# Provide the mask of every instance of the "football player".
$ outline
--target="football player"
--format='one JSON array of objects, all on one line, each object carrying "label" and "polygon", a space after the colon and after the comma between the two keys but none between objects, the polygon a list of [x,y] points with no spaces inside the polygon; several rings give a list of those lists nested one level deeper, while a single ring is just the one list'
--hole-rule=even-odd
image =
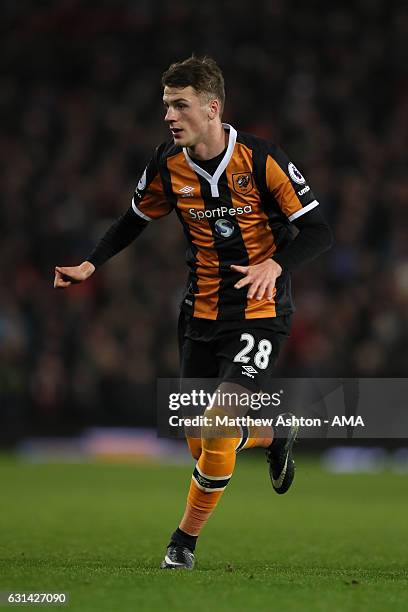
[{"label": "football player", "polygon": [[[256,392],[261,389],[273,372],[282,344],[288,336],[293,309],[290,274],[293,269],[309,261],[330,247],[332,239],[330,230],[321,213],[319,204],[302,173],[279,147],[254,135],[243,133],[222,120],[225,98],[223,74],[215,61],[208,57],[198,58],[194,56],[169,66],[162,78],[165,119],[171,134],[170,140],[158,146],[140,177],[129,209],[114,222],[86,260],[77,267],[55,267],[55,288],[64,288],[87,279],[106,261],[131,243],[150,223],[174,211],[183,227],[187,243],[187,261],[189,277],[181,305],[179,336],[182,379],[212,378],[220,380],[218,391]],[[284,494],[292,484],[295,467],[291,452],[298,428],[289,425],[278,437],[271,432],[263,436],[242,427],[225,434],[204,428],[199,436],[187,438],[195,463],[185,510],[180,522],[170,539],[161,567],[167,569],[192,569],[197,538],[217,505],[233,473],[237,451],[257,446],[265,447],[273,489]],[[215,413],[225,414],[225,406],[215,406]]]}]

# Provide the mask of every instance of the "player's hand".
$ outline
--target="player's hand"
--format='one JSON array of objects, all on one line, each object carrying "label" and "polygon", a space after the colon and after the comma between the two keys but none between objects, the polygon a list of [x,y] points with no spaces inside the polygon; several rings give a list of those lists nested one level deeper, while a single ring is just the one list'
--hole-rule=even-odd
[{"label": "player's hand", "polygon": [[55,269],[54,288],[63,289],[68,287],[73,284],[82,282],[91,276],[95,270],[95,266],[89,261],[86,261],[78,266],[70,267],[64,267],[56,266]]},{"label": "player's hand", "polygon": [[234,286],[237,290],[248,285],[248,298],[252,298],[256,297],[257,300],[266,299],[270,301],[273,299],[273,294],[275,286],[276,280],[282,272],[282,268],[274,259],[269,259],[262,263],[250,266],[244,266],[230,265],[234,271],[244,274],[244,278],[238,281]]}]

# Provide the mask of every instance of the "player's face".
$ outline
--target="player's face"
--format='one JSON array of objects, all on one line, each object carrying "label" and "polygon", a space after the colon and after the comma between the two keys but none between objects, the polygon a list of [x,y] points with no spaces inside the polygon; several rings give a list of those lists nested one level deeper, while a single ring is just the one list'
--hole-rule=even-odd
[{"label": "player's face", "polygon": [[211,113],[210,102],[207,96],[198,93],[190,86],[183,88],[176,88],[166,86],[164,90],[163,100],[166,111],[165,120],[169,126],[173,136],[175,144],[185,147],[193,147],[206,139]]}]

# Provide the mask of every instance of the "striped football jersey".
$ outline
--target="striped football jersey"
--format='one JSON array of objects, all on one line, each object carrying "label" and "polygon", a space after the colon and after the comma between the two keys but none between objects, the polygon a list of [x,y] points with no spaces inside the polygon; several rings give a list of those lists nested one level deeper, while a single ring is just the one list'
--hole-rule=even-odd
[{"label": "striped football jersey", "polygon": [[247,298],[247,286],[237,290],[233,286],[243,275],[231,270],[231,264],[246,266],[261,263],[286,247],[295,236],[290,223],[319,204],[304,177],[296,167],[277,146],[254,136],[238,132],[230,125],[224,123],[224,129],[229,132],[228,146],[213,175],[206,171],[197,160],[191,159],[187,150],[170,142],[159,146],[139,180],[132,202],[133,211],[145,220],[150,221],[166,215],[174,210],[182,224],[187,242],[187,262],[189,269],[189,278],[182,303],[183,310],[195,317],[216,320],[233,320],[272,317],[293,312],[290,275],[286,270],[278,277],[272,301]]}]

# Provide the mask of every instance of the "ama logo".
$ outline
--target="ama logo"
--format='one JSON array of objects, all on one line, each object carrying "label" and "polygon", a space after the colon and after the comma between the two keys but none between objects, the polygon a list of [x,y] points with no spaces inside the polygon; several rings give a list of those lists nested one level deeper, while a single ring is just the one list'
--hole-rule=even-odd
[{"label": "ama logo", "polygon": [[218,219],[215,224],[215,230],[221,237],[226,238],[230,237],[233,234],[234,230],[234,226],[232,222],[224,219]]}]

